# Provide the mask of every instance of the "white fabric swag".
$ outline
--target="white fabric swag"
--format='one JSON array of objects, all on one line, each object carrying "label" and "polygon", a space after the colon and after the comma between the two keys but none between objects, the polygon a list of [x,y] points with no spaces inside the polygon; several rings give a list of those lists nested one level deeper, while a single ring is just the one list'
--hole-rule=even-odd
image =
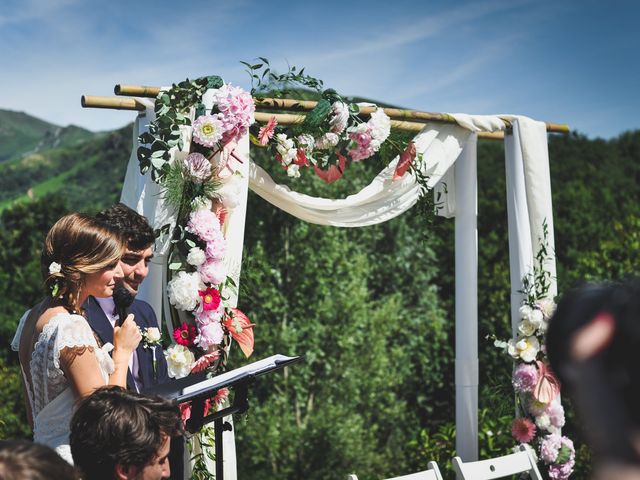
[{"label": "white fabric swag", "polygon": [[[453,114],[459,125],[429,123],[414,139],[417,151],[423,155],[422,170],[434,191],[438,213],[446,217],[456,216],[456,208],[461,209],[456,219],[456,247],[465,251],[456,253],[456,346],[456,404],[457,452],[466,461],[477,460],[477,399],[478,377],[477,348],[477,302],[467,302],[468,309],[463,304],[470,295],[477,297],[477,200],[475,175],[477,159],[476,142],[477,132],[505,130],[505,118],[514,128],[505,137],[508,213],[512,295],[512,322],[515,336],[522,299],[522,278],[533,270],[533,259],[542,238],[542,224],[546,221],[549,234],[547,240],[551,259],[546,266],[552,277],[550,298],[556,293],[553,223],[546,131],[544,123],[515,115],[481,116]],[[305,221],[318,224],[342,227],[358,227],[378,224],[396,217],[413,206],[419,198],[420,188],[410,172],[395,182],[393,176],[398,159],[396,158],[359,192],[342,199],[317,198],[293,191],[287,186],[279,185],[259,166],[247,161],[242,175],[247,175],[248,185],[254,192],[277,207]],[[139,114],[134,130],[134,145],[122,193],[122,201],[147,217],[155,229],[174,221],[173,215],[164,204],[159,187],[150,180],[149,174],[140,176],[137,157],[137,137],[154,118],[152,102],[148,102],[147,111]],[[151,303],[159,317],[166,302],[166,245],[160,245],[148,279],[143,284],[139,297]],[[227,226],[227,238],[234,238],[228,243],[234,250],[227,261],[236,282],[239,275],[246,204],[246,194],[242,204],[234,212],[233,226]],[[225,437],[225,479],[235,478],[235,453],[232,434]],[[235,152],[248,160],[248,142],[245,137]],[[460,190],[456,191],[456,174],[460,175]],[[177,152],[179,158],[186,152]],[[458,160],[459,168],[453,168]]]}]

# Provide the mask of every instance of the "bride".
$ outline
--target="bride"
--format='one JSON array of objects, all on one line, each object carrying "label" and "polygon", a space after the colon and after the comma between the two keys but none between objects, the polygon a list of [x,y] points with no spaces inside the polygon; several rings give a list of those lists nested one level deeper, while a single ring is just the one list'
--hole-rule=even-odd
[{"label": "bride", "polygon": [[41,266],[45,286],[50,295],[24,315],[21,320],[12,346],[18,347],[27,400],[27,413],[34,432],[34,441],[50,446],[69,462],[73,464],[69,446],[69,424],[77,401],[89,395],[97,388],[108,384],[126,387],[128,363],[142,336],[133,319],[133,315],[129,315],[122,326],[114,328],[114,345],[108,344],[99,346],[88,323],[82,314],[81,307],[89,295],[96,297],[108,297],[112,295],[115,283],[124,276],[118,261],[126,248],[118,236],[93,218],[82,214],[73,213],[63,217],[54,224],[46,238],[41,258]]}]

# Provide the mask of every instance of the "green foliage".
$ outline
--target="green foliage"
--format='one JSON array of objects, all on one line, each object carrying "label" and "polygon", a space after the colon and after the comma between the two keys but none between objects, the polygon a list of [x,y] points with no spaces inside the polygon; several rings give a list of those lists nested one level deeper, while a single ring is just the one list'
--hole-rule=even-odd
[{"label": "green foliage", "polygon": [[0,359],[0,383],[2,387],[0,390],[0,439],[19,438],[29,439],[31,434],[31,430],[28,425],[26,417],[26,413],[24,405],[21,375],[19,366],[6,366]]}]

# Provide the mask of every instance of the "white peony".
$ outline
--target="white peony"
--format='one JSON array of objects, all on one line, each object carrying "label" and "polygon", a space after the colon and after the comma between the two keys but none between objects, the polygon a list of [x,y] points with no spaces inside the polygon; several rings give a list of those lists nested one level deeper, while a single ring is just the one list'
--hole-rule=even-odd
[{"label": "white peony", "polygon": [[538,308],[539,308],[543,315],[548,321],[551,317],[555,311],[556,305],[552,300],[547,299],[543,299],[536,303]]},{"label": "white peony", "polygon": [[527,336],[527,337],[509,340],[508,345],[508,353],[514,358],[519,358],[528,363],[535,361],[537,355],[540,349],[540,344],[538,340],[535,336]]},{"label": "white peony", "polygon": [[552,425],[550,417],[546,414],[543,414],[537,417],[536,417],[535,421],[536,425],[539,429],[548,431],[550,433],[555,433],[558,429]]},{"label": "white peony", "polygon": [[303,148],[307,154],[307,155],[311,152],[312,152],[315,146],[315,142],[313,136],[312,136],[308,134],[302,134],[297,137],[298,145]]},{"label": "white peony", "polygon": [[192,311],[198,305],[199,295],[199,290],[204,287],[200,278],[200,275],[196,272],[189,273],[182,271],[168,283],[167,288],[168,297],[172,305],[181,310],[188,311]]},{"label": "white peony", "polygon": [[544,319],[541,311],[536,308],[533,308],[527,305],[521,306],[519,311],[521,317],[523,321],[527,321],[531,323],[535,328],[539,328],[542,324]]},{"label": "white peony", "polygon": [[192,247],[189,251],[187,258],[187,263],[197,267],[201,265],[205,262],[206,258],[205,252],[201,248],[197,247]]},{"label": "white peony", "polygon": [[371,118],[367,123],[371,130],[372,143],[375,149],[378,150],[380,146],[388,137],[390,133],[390,119],[386,114],[383,109],[379,108],[371,114]]},{"label": "white peony", "polygon": [[324,134],[324,135],[320,137],[315,139],[315,143],[316,149],[323,150],[329,149],[337,145],[340,139],[338,135],[331,132],[329,132]]},{"label": "white peony", "polygon": [[186,347],[175,343],[164,352],[167,363],[169,376],[177,379],[185,377],[191,372],[191,368],[195,360],[195,355]]},{"label": "white peony", "polygon": [[237,175],[233,175],[224,183],[218,191],[223,205],[228,211],[232,210],[240,204],[242,192],[241,184],[241,180]]}]

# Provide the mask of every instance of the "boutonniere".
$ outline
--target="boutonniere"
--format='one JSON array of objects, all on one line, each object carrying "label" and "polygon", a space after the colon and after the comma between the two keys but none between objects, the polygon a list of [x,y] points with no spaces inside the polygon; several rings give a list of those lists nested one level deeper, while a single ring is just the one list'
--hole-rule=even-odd
[{"label": "boutonniere", "polygon": [[148,327],[144,329],[140,328],[144,348],[149,348],[152,350],[153,360],[153,374],[155,380],[156,378],[156,347],[162,344],[161,343],[162,335],[160,331],[157,327]]}]

